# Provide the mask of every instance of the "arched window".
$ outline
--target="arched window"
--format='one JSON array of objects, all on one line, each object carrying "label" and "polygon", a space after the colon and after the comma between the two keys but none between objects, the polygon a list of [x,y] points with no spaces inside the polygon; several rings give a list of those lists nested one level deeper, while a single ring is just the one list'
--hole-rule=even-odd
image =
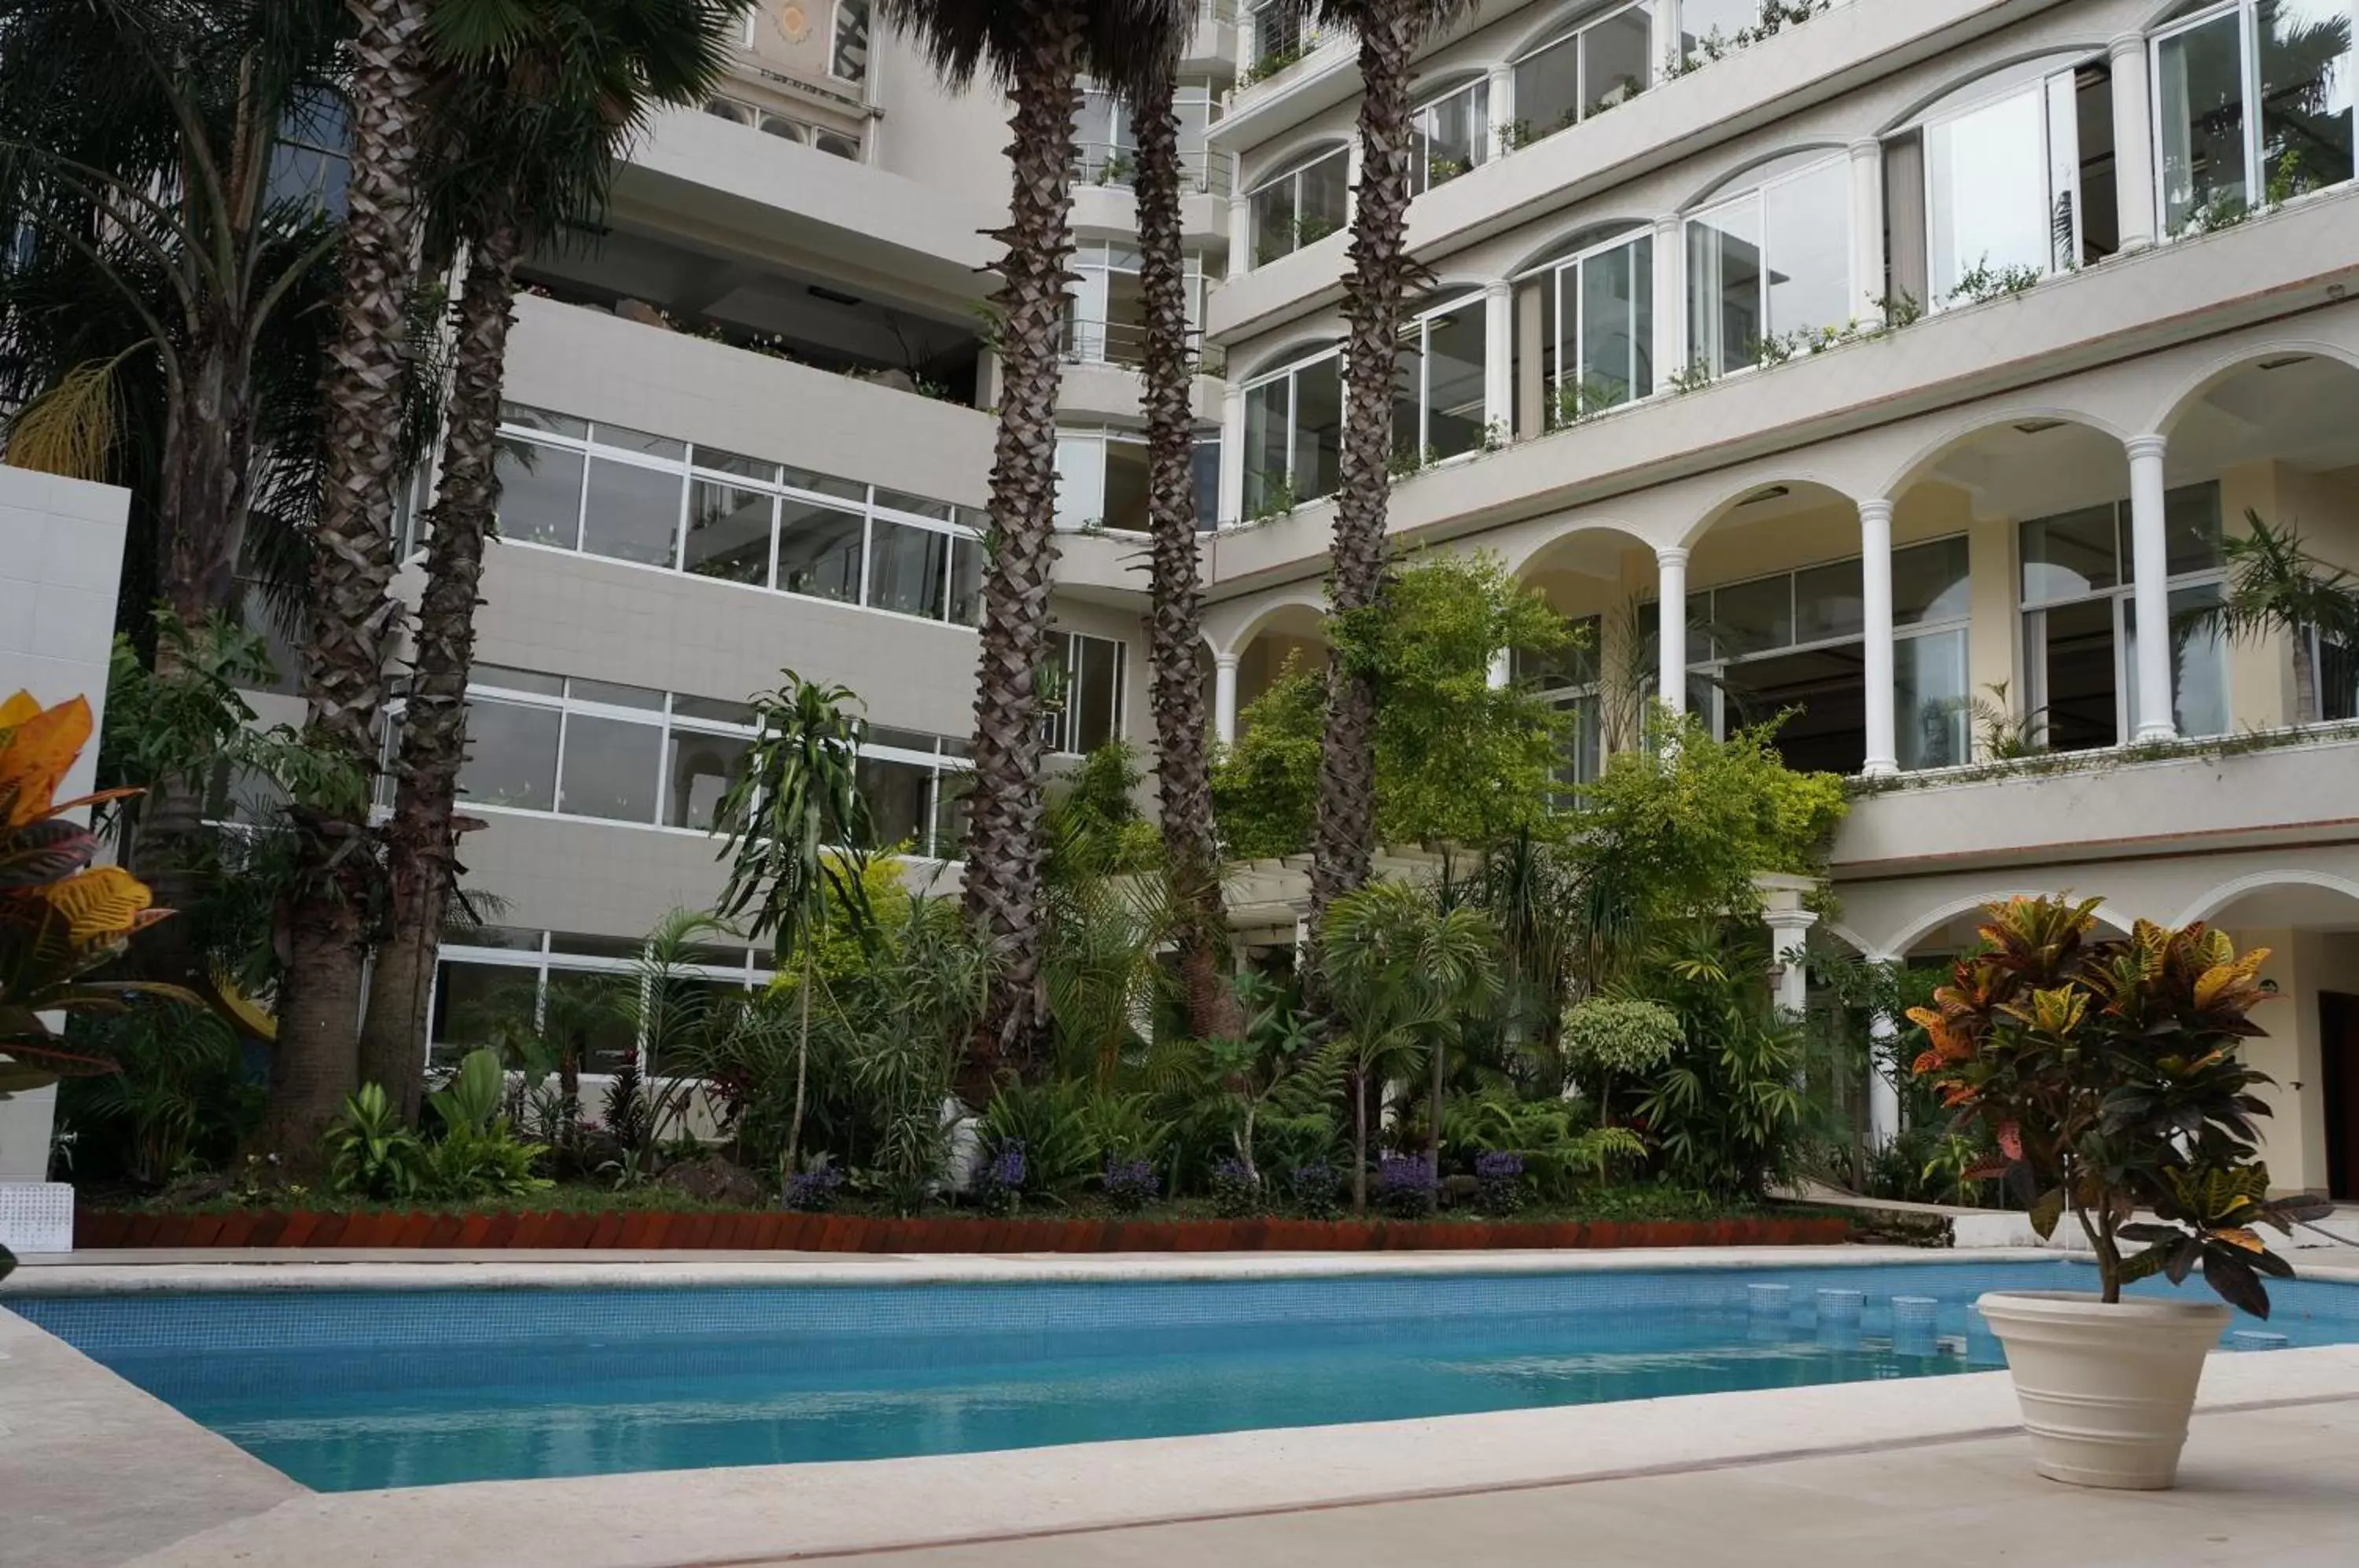
[{"label": "arched window", "polygon": [[1484,444],[1486,427],[1485,299],[1477,291],[1421,308],[1404,326],[1396,360],[1394,435],[1397,459],[1419,465],[1444,461],[1477,451]]},{"label": "arched window", "polygon": [[1592,9],[1517,59],[1513,68],[1514,118],[1502,131],[1502,140],[1510,150],[1570,126],[1645,92],[1651,82],[1652,16],[1658,0],[1640,0],[1635,5]]},{"label": "arched window", "polygon": [[1653,235],[1650,228],[1623,226],[1603,232],[1589,230],[1521,281],[1525,307],[1540,311],[1542,428],[1554,430],[1607,408],[1651,396],[1657,384],[1654,362]]},{"label": "arched window", "polygon": [[1756,171],[1737,193],[1718,199],[1688,219],[1690,343],[1693,360],[1716,376],[1757,365],[1795,335],[1843,324],[1856,315],[1865,289],[1851,278],[1849,169],[1843,152],[1797,154]]},{"label": "arched window", "polygon": [[1282,514],[1299,504],[1327,495],[1335,487],[1340,467],[1343,397],[1339,349],[1331,346],[1249,380],[1245,387],[1244,520],[1251,521]]},{"label": "arched window", "polygon": [[835,0],[832,11],[828,68],[832,76],[852,82],[864,82],[869,57],[870,0]]},{"label": "arched window", "polygon": [[1346,146],[1339,144],[1312,152],[1282,167],[1280,172],[1265,179],[1248,194],[1254,265],[1264,266],[1342,230],[1347,222],[1348,156]]},{"label": "arched window", "polygon": [[[1921,125],[1922,191],[1899,189],[1896,178],[1914,168],[1905,138],[1886,169],[1896,179],[1889,208],[1896,236],[1892,291],[1917,296],[1920,280],[1901,231],[1926,236],[1921,283],[1929,308],[1986,298],[1998,289],[2112,255],[2118,247],[2117,205],[2110,173],[2113,157],[2110,80],[2094,64],[2069,59],[2031,62],[1995,81],[1966,89],[1936,104]],[[1926,208],[1921,231],[1912,220],[1917,200]]]},{"label": "arched window", "polygon": [[1487,81],[1480,77],[1433,97],[1415,112],[1411,172],[1412,191],[1419,193],[1465,173],[1488,159],[1493,143]]},{"label": "arched window", "polygon": [[2354,177],[2353,12],[2346,0],[2223,0],[2195,11],[2157,37],[2152,45],[2158,147],[2158,173],[2163,228],[2170,234],[2220,226],[2255,209]]}]

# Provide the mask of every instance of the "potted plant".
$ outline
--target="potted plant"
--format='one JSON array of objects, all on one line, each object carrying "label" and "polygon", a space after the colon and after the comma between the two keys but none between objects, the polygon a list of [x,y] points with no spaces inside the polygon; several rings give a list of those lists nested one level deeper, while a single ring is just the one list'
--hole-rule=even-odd
[{"label": "potted plant", "polygon": [[[2270,1310],[2263,1276],[2291,1277],[2292,1268],[2269,1251],[2256,1229],[2322,1214],[2322,1199],[2270,1199],[2255,1123],[2270,1109],[2254,1091],[2272,1082],[2242,1059],[2242,1041],[2264,1033],[2248,1016],[2272,991],[2257,975],[2267,950],[2237,953],[2226,933],[2198,924],[2175,931],[2141,921],[2126,940],[2092,940],[2096,901],[2020,898],[1991,907],[1982,949],[1962,959],[1930,1007],[1910,1011],[1931,1042],[1914,1065],[1965,1122],[1987,1125],[2000,1152],[1970,1176],[2002,1176],[2046,1239],[2070,1210],[2095,1254],[2102,1292],[1995,1291],[1980,1298],[1982,1315],[2005,1345],[2040,1474],[2089,1486],[2157,1489],[2172,1486],[2204,1359],[2237,1308],[2265,1318]],[[2223,1304],[2148,1296],[2124,1300],[2124,1286],[2158,1274],[2181,1284],[2197,1267]]]}]

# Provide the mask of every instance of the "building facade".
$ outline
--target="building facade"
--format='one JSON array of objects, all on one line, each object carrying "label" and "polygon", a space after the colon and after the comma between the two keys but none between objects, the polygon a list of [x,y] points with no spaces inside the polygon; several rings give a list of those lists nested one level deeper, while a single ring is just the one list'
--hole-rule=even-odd
[{"label": "building facade", "polygon": [[[2255,1054],[2281,1082],[2268,1156],[2280,1186],[2359,1193],[2359,649],[2216,635],[2189,618],[2224,591],[2225,545],[2259,517],[2337,566],[2359,554],[2359,185],[2353,177],[2354,0],[1858,0],[1763,14],[1757,0],[1492,0],[1434,40],[1420,60],[1411,248],[1431,281],[1405,328],[1397,391],[1394,548],[1488,550],[1591,633],[1583,657],[1517,671],[1577,715],[1572,780],[1629,745],[1648,695],[1723,729],[1784,712],[1788,760],[1862,781],[1835,855],[1835,935],[1870,957],[1930,959],[1966,942],[1982,902],[2022,890],[2102,897],[2109,921],[2212,920],[2268,948],[2282,996]],[[486,583],[469,798],[489,826],[466,841],[471,881],[504,902],[481,947],[451,951],[441,992],[452,1004],[494,980],[614,964],[668,907],[708,902],[720,878],[702,824],[743,736],[743,699],[788,667],[853,686],[871,707],[873,792],[919,855],[953,853],[974,659],[975,520],[991,458],[988,239],[1005,203],[1005,115],[987,93],[945,94],[906,45],[868,31],[863,5],[764,5],[726,100],[659,121],[621,180],[607,231],[535,260],[508,380],[516,452]],[[1207,353],[1198,395],[1208,680],[1223,739],[1290,657],[1317,658],[1340,436],[1340,287],[1355,166],[1355,48],[1281,3],[1234,12],[1219,0],[1201,15],[1181,98],[1191,182],[1184,223]],[[1120,106],[1094,93],[1081,107],[1075,302],[1060,420],[1058,624],[1069,678],[1058,747],[1145,741],[1136,267]],[[714,979],[743,985],[751,959],[716,953]]]}]

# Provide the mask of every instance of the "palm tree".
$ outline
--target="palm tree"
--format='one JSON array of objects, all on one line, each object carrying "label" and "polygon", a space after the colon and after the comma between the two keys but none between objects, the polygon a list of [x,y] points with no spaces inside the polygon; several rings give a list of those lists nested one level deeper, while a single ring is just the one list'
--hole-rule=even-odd
[{"label": "palm tree", "polygon": [[1212,804],[1207,711],[1198,659],[1201,636],[1196,503],[1192,469],[1194,358],[1187,313],[1181,235],[1182,181],[1174,98],[1177,69],[1192,17],[1181,21],[1148,56],[1130,91],[1137,150],[1135,180],[1143,296],[1147,315],[1143,405],[1146,419],[1151,547],[1149,645],[1161,833],[1176,921],[1174,938],[1192,1034],[1201,1039],[1233,1038],[1242,1033],[1242,1014],[1223,970],[1229,944]]},{"label": "palm tree", "polygon": [[[1414,140],[1409,65],[1416,49],[1438,28],[1469,8],[1471,0],[1316,0],[1326,19],[1353,27],[1358,37],[1363,95],[1357,119],[1362,173],[1353,193],[1349,271],[1343,279],[1345,405],[1328,593],[1332,613],[1344,626],[1379,615],[1386,574],[1386,527],[1397,338],[1404,297],[1415,266],[1404,248]],[[1351,659],[1339,658],[1330,667],[1328,709],[1313,843],[1311,929],[1322,931],[1333,900],[1365,883],[1373,860],[1375,812],[1373,678]]]},{"label": "palm tree", "polygon": [[1347,1039],[1354,1106],[1353,1213],[1365,1213],[1367,1085],[1387,1063],[1422,1057],[1430,1073],[1427,1155],[1438,1181],[1447,1053],[1469,1018],[1486,1008],[1501,989],[1496,932],[1484,912],[1464,904],[1444,910],[1423,889],[1379,881],[1339,898],[1327,917],[1320,946],[1323,989]]},{"label": "palm tree", "polygon": [[2326,693],[2316,655],[2326,641],[2359,649],[2359,585],[2345,570],[2329,566],[2305,551],[2300,534],[2290,527],[2274,528],[2249,508],[2245,535],[2223,539],[2223,549],[2229,572],[2225,594],[2218,601],[2193,608],[2174,620],[2173,636],[2182,646],[2190,637],[2217,635],[2238,640],[2282,633],[2292,643],[2298,724],[2324,719]]},{"label": "palm tree", "polygon": [[1068,303],[1073,126],[1082,72],[1127,81],[1126,63],[1178,28],[1190,0],[879,0],[880,16],[910,33],[946,81],[962,87],[982,71],[1011,99],[1012,191],[998,289],[999,425],[994,462],[976,705],[974,775],[963,887],[965,915],[1004,971],[977,1040],[978,1070],[987,1077],[1000,1061],[1036,1059],[1042,1031],[1041,959],[1045,942],[1041,672],[1046,662],[1054,527],[1056,407]]},{"label": "palm tree", "polygon": [[847,688],[806,681],[788,670],[781,688],[755,701],[758,734],[741,772],[716,809],[717,828],[728,835],[729,878],[715,912],[725,920],[750,914],[745,932],[753,940],[773,937],[776,967],[799,964],[799,1029],[795,1099],[783,1165],[786,1177],[795,1172],[805,1106],[817,954],[838,913],[858,932],[866,932],[872,920],[864,877],[875,834],[857,780],[858,718],[848,709],[858,701]]},{"label": "palm tree", "polygon": [[453,802],[464,749],[465,697],[484,550],[499,499],[495,463],[500,395],[519,259],[571,226],[597,222],[623,148],[657,106],[701,101],[726,67],[732,27],[746,0],[560,0],[524,11],[495,0],[444,0],[435,17],[442,57],[433,94],[436,182],[429,196],[431,250],[468,250],[463,290],[449,312],[455,346],[438,500],[428,517],[426,580],[418,615],[392,814],[383,830],[391,904],[390,933],[377,947],[359,1052],[361,1079],[384,1084],[408,1117],[416,1116],[424,1057],[423,1026],[440,931],[458,879]]}]

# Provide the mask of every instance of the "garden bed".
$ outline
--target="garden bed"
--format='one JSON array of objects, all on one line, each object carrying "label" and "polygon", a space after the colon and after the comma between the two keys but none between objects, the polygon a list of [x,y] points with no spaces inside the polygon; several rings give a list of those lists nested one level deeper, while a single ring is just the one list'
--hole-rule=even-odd
[{"label": "garden bed", "polygon": [[256,1247],[362,1248],[733,1249],[859,1253],[1046,1253],[1544,1249],[1841,1245],[1852,1238],[1851,1222],[1831,1217],[1749,1217],[1686,1221],[1318,1221],[1278,1218],[1174,1221],[1029,1217],[903,1218],[778,1212],[660,1211],[449,1213],[409,1211],[319,1212],[254,1209],[208,1213],[84,1210],[75,1216],[76,1249]]}]

